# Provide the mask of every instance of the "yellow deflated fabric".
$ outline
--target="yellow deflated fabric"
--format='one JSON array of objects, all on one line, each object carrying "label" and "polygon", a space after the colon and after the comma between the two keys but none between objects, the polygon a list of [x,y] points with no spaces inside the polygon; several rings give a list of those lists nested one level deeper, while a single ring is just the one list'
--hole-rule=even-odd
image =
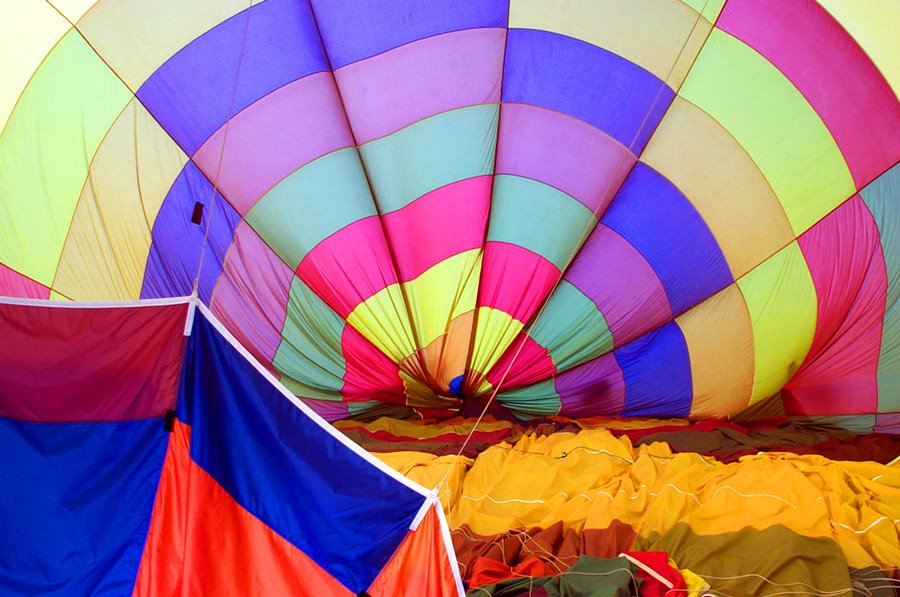
[{"label": "yellow deflated fabric", "polygon": [[[667,444],[659,442],[634,448],[627,437],[617,438],[606,430],[592,429],[574,433],[561,432],[546,436],[526,435],[513,445],[501,443],[482,452],[475,460],[454,456],[437,457],[412,451],[378,455],[384,462],[418,482],[433,487],[447,475],[439,493],[452,528],[465,527],[482,536],[501,534],[515,529],[546,528],[558,522],[578,532],[609,528],[614,520],[631,526],[640,541],[654,541],[686,525],[695,541],[751,530],[811,538],[814,544],[838,544],[850,568],[873,566],[888,568],[900,565],[900,463],[844,462],[813,455],[762,452],[728,464],[693,453],[673,453]],[[719,547],[721,559],[729,556]],[[678,553],[670,554],[681,565]]]}]

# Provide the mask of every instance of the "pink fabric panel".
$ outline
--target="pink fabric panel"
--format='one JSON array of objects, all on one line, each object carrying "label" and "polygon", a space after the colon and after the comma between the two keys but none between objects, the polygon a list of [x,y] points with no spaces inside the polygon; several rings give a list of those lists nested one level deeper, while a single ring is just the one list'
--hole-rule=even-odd
[{"label": "pink fabric panel", "polygon": [[430,192],[402,208],[383,216],[382,222],[396,261],[401,279],[407,281],[414,279],[434,265],[453,255],[482,246],[491,198],[492,176],[482,176],[452,183]]},{"label": "pink fabric panel", "polygon": [[359,220],[343,228],[325,239],[304,257],[296,271],[298,276],[341,317],[346,319],[355,307],[379,291],[398,281],[386,243],[378,215]]},{"label": "pink fabric panel", "polygon": [[556,368],[547,350],[527,335],[519,334],[504,354],[487,375],[487,380],[496,388],[502,378],[506,374],[501,391],[506,391],[536,382],[553,376],[556,372]]},{"label": "pink fabric panel", "polygon": [[344,329],[341,341],[342,351],[346,361],[346,367],[344,378],[345,383],[341,391],[346,400],[353,401],[378,400],[386,403],[405,404],[404,386],[399,374],[398,366],[369,342],[365,337],[348,324]]},{"label": "pink fabric panel", "polygon": [[242,221],[236,229],[235,238],[226,255],[222,274],[217,283],[211,301],[211,310],[249,351],[256,358],[269,368],[279,346],[293,272],[259,237],[247,223]]},{"label": "pink fabric panel", "polygon": [[609,353],[560,374],[556,377],[555,384],[561,403],[560,415],[571,417],[609,415],[617,415],[623,411],[625,403],[625,382],[623,373],[613,353]]},{"label": "pink fabric panel", "polygon": [[799,244],[809,267],[817,293],[818,305],[817,326],[808,356],[796,375],[786,385],[783,395],[785,408],[788,414],[811,415],[867,414],[877,411],[878,401],[877,375],[887,286],[886,269],[877,226],[861,198],[857,195],[834,211],[799,238]]},{"label": "pink fabric panel", "polygon": [[812,0],[729,0],[717,21],[717,27],[740,39],[755,49],[778,68],[798,89],[814,108],[831,132],[845,157],[858,188],[863,187],[896,161],[900,151],[900,104],[884,77],[853,39],[825,10]]},{"label": "pink fabric panel", "polygon": [[86,308],[30,306],[0,304],[0,417],[36,422],[119,421],[161,417],[174,406],[185,341],[184,330],[187,312],[187,304],[143,307]]},{"label": "pink fabric panel", "polygon": [[419,40],[338,69],[334,75],[341,92],[358,144],[382,137],[429,116],[460,107],[499,102],[506,30],[494,28],[480,28],[452,32]]},{"label": "pink fabric panel", "polygon": [[566,273],[565,278],[595,303],[605,319],[613,335],[615,346],[620,346],[634,339],[672,319],[672,311],[664,288],[656,273],[640,252],[616,232],[602,224],[598,224],[585,243]]},{"label": "pink fabric panel", "polygon": [[502,105],[501,112],[496,173],[518,175],[548,184],[570,195],[599,215],[603,213],[635,162],[635,158],[616,140],[593,126],[564,114],[535,106],[511,103]]},{"label": "pink fabric panel", "polygon": [[491,241],[485,245],[484,261],[478,298],[478,306],[492,307],[506,313],[521,322],[527,321],[541,305],[560,276],[560,272],[550,261],[520,246],[508,243]]},{"label": "pink fabric panel", "polygon": [[0,263],[0,296],[41,299],[48,299],[50,294],[50,289],[4,265]]},{"label": "pink fabric panel", "polygon": [[[291,172],[325,154],[354,144],[331,73],[326,72],[311,75],[279,88],[246,108],[210,137],[197,152],[193,159],[210,180],[216,182],[219,190],[241,216],[246,215],[260,197]],[[227,146],[222,154],[223,139]],[[223,163],[219,169],[220,155]]]}]

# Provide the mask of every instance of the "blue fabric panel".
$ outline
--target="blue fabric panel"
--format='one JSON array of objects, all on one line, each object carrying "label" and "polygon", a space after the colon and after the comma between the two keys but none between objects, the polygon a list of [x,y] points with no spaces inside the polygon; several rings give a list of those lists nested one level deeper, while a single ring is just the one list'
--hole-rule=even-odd
[{"label": "blue fabric panel", "polygon": [[615,54],[586,42],[551,32],[511,28],[508,34],[504,73],[502,100],[540,106],[566,114],[588,123],[612,136],[637,155],[641,152],[673,99],[675,93],[654,75],[635,64]]},{"label": "blue fabric panel", "polygon": [[53,424],[0,420],[0,595],[56,595],[68,597],[82,595],[128,595],[132,592],[149,527],[151,515],[169,437],[163,428],[162,419],[109,423],[79,423]]},{"label": "blue fabric panel", "polygon": [[353,592],[366,590],[408,533],[410,523],[426,498],[384,474],[343,445],[290,402],[245,360],[202,316],[198,315],[190,338],[179,396],[179,418],[192,426],[191,457],[203,468],[243,507],[309,556]]},{"label": "blue fabric panel", "polygon": [[312,0],[313,8],[332,67],[336,69],[347,64],[375,55],[416,40],[448,32],[474,28],[493,27],[502,28],[507,26],[508,0]]},{"label": "blue fabric panel", "polygon": [[670,322],[613,352],[622,370],[626,386],[625,404],[622,416],[661,417],[684,417],[690,414],[693,391],[689,353],[681,330],[674,322]]},{"label": "blue fabric panel", "polygon": [[233,115],[261,97],[290,82],[310,74],[328,70],[328,65],[308,3],[295,0],[266,0],[230,18],[187,45],[160,67],[138,90],[137,96],[188,155],[193,155],[206,139],[225,122],[234,96]]},{"label": "blue fabric panel", "polygon": [[728,264],[708,226],[681,192],[663,176],[639,161],[631,172],[600,221],[617,232],[637,249],[651,265],[662,282],[675,315],[681,314],[730,284],[733,280]]},{"label": "blue fabric panel", "polygon": [[[199,281],[198,296],[208,305],[215,285],[221,272],[226,253],[233,239],[235,229],[241,218],[221,195],[216,194],[212,209],[208,207],[213,199],[213,187],[203,173],[191,162],[187,162],[184,168],[170,189],[162,205],[152,230],[152,242],[144,277],[141,298],[156,298],[189,295],[199,266],[205,231],[208,221],[210,226],[205,257]],[[201,221],[198,225],[191,222],[195,201],[205,204]]]}]

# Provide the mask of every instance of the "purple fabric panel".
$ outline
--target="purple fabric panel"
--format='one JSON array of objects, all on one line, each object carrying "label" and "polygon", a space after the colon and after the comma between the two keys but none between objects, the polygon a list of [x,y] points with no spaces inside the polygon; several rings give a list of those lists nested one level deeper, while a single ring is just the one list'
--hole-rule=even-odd
[{"label": "purple fabric panel", "polygon": [[623,372],[626,386],[624,416],[669,417],[685,417],[690,415],[693,392],[690,359],[685,339],[678,325],[673,321],[613,352]]},{"label": "purple fabric panel", "polygon": [[237,226],[234,242],[229,249],[222,275],[212,298],[212,311],[256,358],[268,366],[274,358],[282,338],[281,333],[285,318],[286,309],[293,272],[259,237],[247,223],[243,221]]},{"label": "purple fabric panel", "polygon": [[517,175],[546,183],[570,195],[582,203],[595,214],[602,214],[634,163],[635,159],[622,144],[607,134],[577,119],[548,109],[522,104],[503,104],[501,111],[496,173]]},{"label": "purple fabric panel", "polygon": [[603,224],[613,229],[640,251],[656,272],[664,286],[674,314],[681,314],[728,285],[733,281],[727,262],[710,230],[693,206],[675,186],[659,173],[643,163],[637,163],[601,220]]},{"label": "purple fabric panel", "polygon": [[[295,0],[266,0],[230,18],[187,45],[160,67],[138,90],[137,96],[188,155],[193,155],[206,139],[232,115],[236,114],[253,102],[285,84],[312,73],[329,70],[328,65],[308,3]],[[233,110],[228,113],[234,96]]]},{"label": "purple fabric panel", "polygon": [[[260,197],[290,173],[326,153],[353,145],[353,138],[331,73],[317,73],[290,83],[255,102],[234,117],[227,125],[223,125],[202,145],[193,159],[211,180],[217,180],[217,187],[241,215],[246,215]],[[223,139],[227,145],[222,152]]]},{"label": "purple fabric panel", "polygon": [[333,401],[319,400],[304,398],[300,398],[304,403],[320,416],[327,421],[332,422],[349,417],[349,412],[347,403],[342,401]]},{"label": "purple fabric panel", "polygon": [[586,416],[617,415],[624,410],[626,389],[622,370],[611,352],[560,374],[555,378],[555,386],[561,401],[560,415],[572,417]]},{"label": "purple fabric panel", "polygon": [[343,67],[335,75],[358,144],[387,135],[428,116],[465,106],[499,102],[504,48],[506,35],[505,29],[470,29],[427,38]]},{"label": "purple fabric panel", "polygon": [[524,103],[544,107],[572,116],[590,124],[611,135],[636,155],[640,154],[674,97],[674,92],[654,75],[620,56],[586,42],[551,32],[523,29],[510,29],[508,36],[502,101]]},{"label": "purple fabric panel", "polygon": [[[215,284],[220,274],[226,251],[231,243],[240,217],[220,195],[213,196],[213,187],[192,162],[188,162],[170,189],[161,207],[152,230],[152,243],[147,263],[141,295],[141,299],[189,295],[199,266],[206,227],[210,223],[206,250],[199,281],[199,297],[208,304]],[[194,204],[198,202],[204,205],[201,222],[195,225],[191,220]]]},{"label": "purple fabric panel", "polygon": [[640,253],[617,233],[604,225],[598,224],[581,249],[566,273],[565,280],[571,283],[595,303],[605,319],[613,335],[615,345],[619,346],[672,319],[672,312],[663,286],[653,269]]},{"label": "purple fabric panel", "polygon": [[477,28],[505,28],[507,24],[508,0],[312,0],[314,12],[333,69],[337,69],[355,61],[372,56],[413,41],[452,31]]},{"label": "purple fabric panel", "polygon": [[900,434],[900,413],[889,413],[887,414],[880,414],[876,415],[876,422],[874,430],[877,433],[881,433]]}]

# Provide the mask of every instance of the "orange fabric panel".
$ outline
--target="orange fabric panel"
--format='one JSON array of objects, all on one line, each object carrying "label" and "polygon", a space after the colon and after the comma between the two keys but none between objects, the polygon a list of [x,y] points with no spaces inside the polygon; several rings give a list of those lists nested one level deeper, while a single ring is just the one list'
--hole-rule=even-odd
[{"label": "orange fabric panel", "polygon": [[[429,510],[416,530],[409,533],[388,563],[370,587],[368,593],[373,597],[392,597],[402,595],[427,595],[431,597],[458,595],[450,561],[440,531],[440,521],[434,505]],[[439,569],[438,575],[428,573]]]},{"label": "orange fabric panel", "polygon": [[190,427],[176,422],[169,444],[147,540],[133,593],[137,596],[182,595],[269,595],[350,596],[351,592],[304,554],[235,502],[216,481],[190,459]]}]

